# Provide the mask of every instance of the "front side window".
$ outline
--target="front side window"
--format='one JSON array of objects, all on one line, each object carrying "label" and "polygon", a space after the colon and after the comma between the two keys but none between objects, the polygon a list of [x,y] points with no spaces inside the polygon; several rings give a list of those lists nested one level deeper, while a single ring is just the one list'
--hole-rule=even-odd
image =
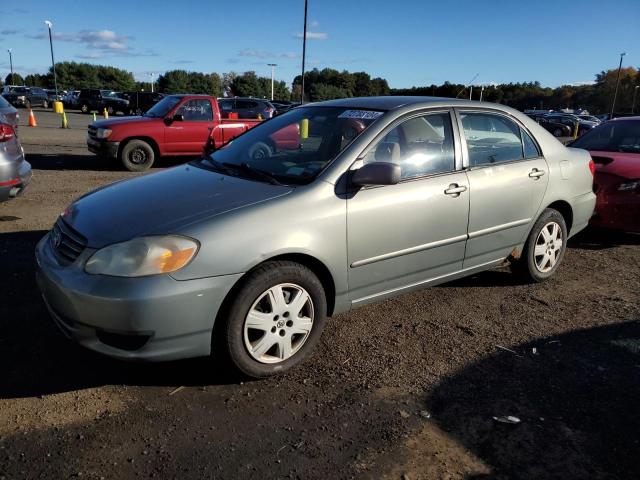
[{"label": "front side window", "polygon": [[273,181],[288,184],[305,184],[310,182],[345,148],[370,125],[383,115],[382,111],[351,109],[344,107],[322,107],[311,106],[296,109],[258,125],[216,151],[208,157],[194,164],[227,174],[240,176],[259,181],[265,181],[269,178]]},{"label": "front side window", "polygon": [[210,101],[205,99],[193,99],[186,102],[178,108],[175,114],[182,115],[184,121],[213,121],[213,114]]},{"label": "front side window", "polygon": [[488,113],[462,112],[461,118],[468,151],[470,167],[489,165],[497,163],[515,161],[523,159],[523,147],[519,127],[511,120],[501,115]]},{"label": "front side window", "polygon": [[412,118],[403,122],[391,130],[368,151],[364,159],[364,163],[381,162],[389,162],[398,164],[401,168],[401,179],[407,179],[447,172],[455,169],[454,145],[451,122],[449,113],[434,113]]}]

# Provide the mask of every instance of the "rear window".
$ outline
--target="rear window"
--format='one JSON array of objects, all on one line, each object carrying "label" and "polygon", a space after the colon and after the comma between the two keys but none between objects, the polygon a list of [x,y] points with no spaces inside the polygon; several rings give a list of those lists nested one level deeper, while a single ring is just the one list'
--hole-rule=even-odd
[{"label": "rear window", "polygon": [[571,144],[572,147],[595,151],[627,152],[632,153],[640,153],[640,121],[636,120],[613,120],[605,123],[589,131]]}]

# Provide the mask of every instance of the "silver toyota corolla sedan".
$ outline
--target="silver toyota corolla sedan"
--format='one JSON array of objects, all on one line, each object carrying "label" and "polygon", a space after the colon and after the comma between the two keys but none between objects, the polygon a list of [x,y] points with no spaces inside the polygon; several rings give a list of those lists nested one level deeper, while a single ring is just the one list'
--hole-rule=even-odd
[{"label": "silver toyota corolla sedan", "polygon": [[588,152],[565,147],[529,117],[502,105],[423,97],[379,97],[337,100],[303,106],[261,124],[205,158],[186,165],[107,186],[78,199],[62,215],[37,247],[38,282],[51,315],[64,333],[86,347],[119,358],[151,361],[220,354],[247,376],[264,377],[287,370],[308,356],[320,337],[326,317],[363,305],[489,269],[509,261],[514,271],[532,281],[543,281],[556,272],[565,254],[567,239],[585,227],[594,209],[593,166]]},{"label": "silver toyota corolla sedan", "polygon": [[31,169],[31,165],[24,159],[24,152],[17,135],[17,115],[14,108],[9,105],[8,107],[3,107],[2,98],[0,95],[0,202],[4,201],[17,196],[21,194],[30,182],[32,174]]}]

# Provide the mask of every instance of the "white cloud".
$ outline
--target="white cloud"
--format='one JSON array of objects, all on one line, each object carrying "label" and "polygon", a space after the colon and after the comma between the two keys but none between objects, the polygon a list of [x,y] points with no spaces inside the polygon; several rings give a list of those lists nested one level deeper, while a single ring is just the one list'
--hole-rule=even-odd
[{"label": "white cloud", "polygon": [[573,86],[579,86],[594,85],[596,82],[592,80],[588,80],[584,81],[581,81],[571,82],[566,85]]},{"label": "white cloud", "polygon": [[275,53],[267,51],[256,49],[245,49],[238,52],[238,56],[245,57],[250,57],[262,59],[273,59],[277,58],[290,59],[295,59],[300,57],[300,54],[293,52]]},{"label": "white cloud", "polygon": [[[306,36],[307,40],[324,40],[328,39],[328,33],[324,32],[315,32],[307,31],[307,32]],[[297,33],[294,38],[297,38],[302,39],[303,37],[303,33]]]},{"label": "white cloud", "polygon": [[315,28],[319,27],[320,24],[319,23],[317,20],[312,20],[309,25],[311,28]]}]

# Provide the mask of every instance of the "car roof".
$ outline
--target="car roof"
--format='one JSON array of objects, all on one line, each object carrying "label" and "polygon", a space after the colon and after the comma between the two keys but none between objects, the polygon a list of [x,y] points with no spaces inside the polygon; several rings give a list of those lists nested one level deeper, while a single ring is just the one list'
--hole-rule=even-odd
[{"label": "car roof", "polygon": [[636,121],[640,121],[640,116],[630,116],[626,117],[616,117],[608,121],[620,121],[629,120]]},{"label": "car roof", "polygon": [[439,107],[445,106],[479,108],[477,107],[494,108],[511,112],[514,110],[504,105],[485,102],[472,101],[464,99],[460,99],[441,97],[417,96],[381,96],[377,97],[358,97],[332,100],[315,103],[305,104],[306,105],[323,106],[385,110],[393,110],[408,106],[413,106],[418,108]]}]

